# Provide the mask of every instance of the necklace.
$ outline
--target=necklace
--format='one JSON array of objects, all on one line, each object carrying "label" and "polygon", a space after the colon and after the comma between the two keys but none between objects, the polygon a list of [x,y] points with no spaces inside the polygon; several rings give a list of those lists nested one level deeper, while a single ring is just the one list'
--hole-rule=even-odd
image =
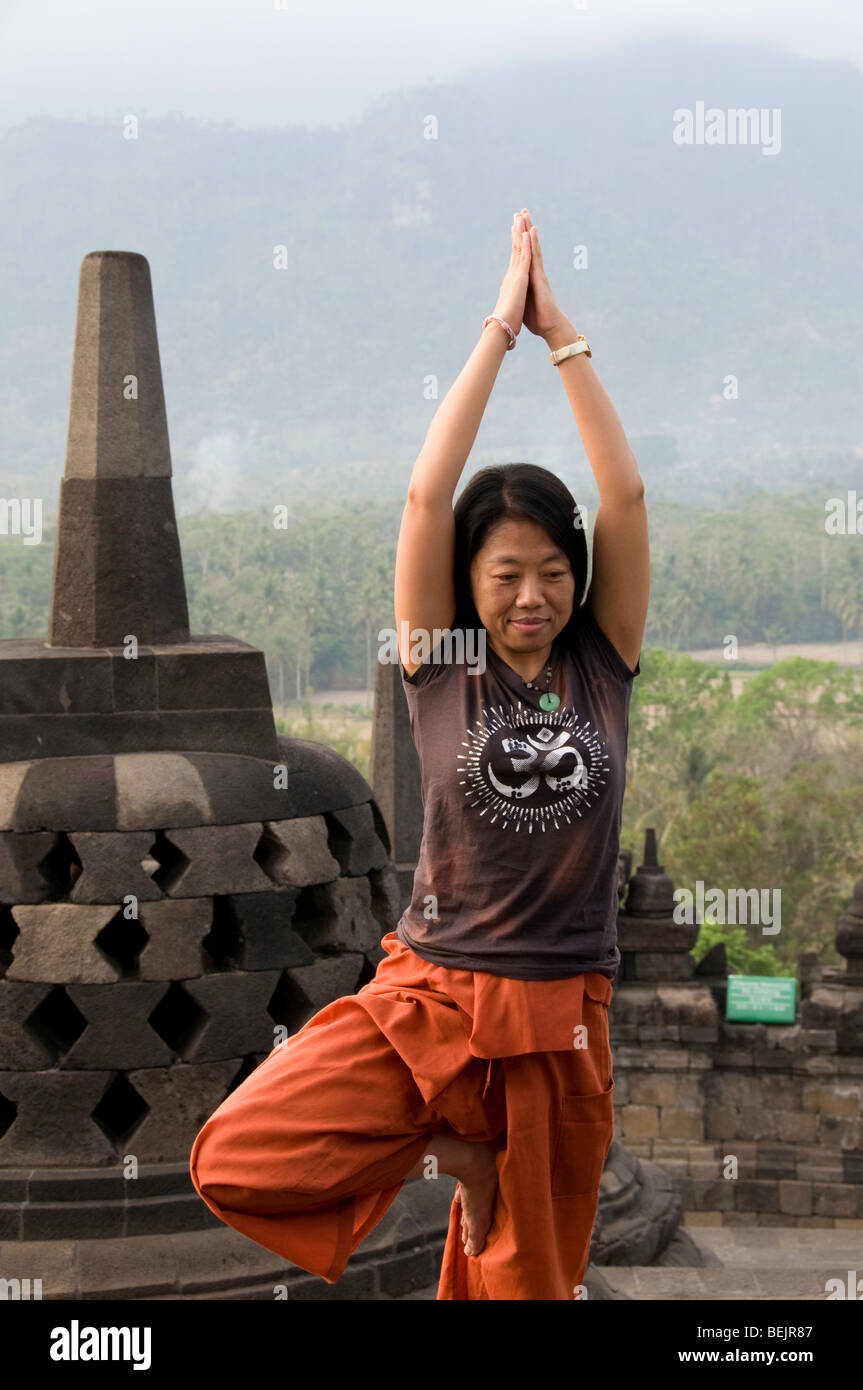
[{"label": "necklace", "polygon": [[[552,673],[552,665],[549,663],[546,669],[546,678],[544,691],[540,694],[539,701],[540,708],[546,711],[554,711],[561,702],[560,696],[549,690]],[[535,682],[524,680],[525,687],[534,690],[540,689]]]}]

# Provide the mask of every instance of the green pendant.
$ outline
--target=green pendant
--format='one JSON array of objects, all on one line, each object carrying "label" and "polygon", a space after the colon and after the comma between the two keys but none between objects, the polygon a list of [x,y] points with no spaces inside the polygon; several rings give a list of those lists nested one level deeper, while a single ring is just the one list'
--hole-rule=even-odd
[{"label": "green pendant", "polygon": [[539,703],[541,708],[546,711],[553,711],[560,705],[560,698],[557,694],[550,692],[545,692],[540,696]]}]

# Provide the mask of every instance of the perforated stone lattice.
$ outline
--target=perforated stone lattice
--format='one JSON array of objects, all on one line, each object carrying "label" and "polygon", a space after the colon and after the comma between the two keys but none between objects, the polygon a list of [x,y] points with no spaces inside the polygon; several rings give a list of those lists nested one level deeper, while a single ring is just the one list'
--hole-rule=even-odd
[{"label": "perforated stone lattice", "polygon": [[142,1162],[185,1159],[191,1140],[206,1118],[283,1036],[277,1025],[292,1034],[330,999],[353,992],[371,978],[382,953],[379,940],[399,919],[397,875],[378,832],[379,813],[369,803],[322,815],[230,825],[99,832],[0,831],[0,1166],[64,1165],[72,1151],[81,1162],[111,1165],[131,1146]]}]

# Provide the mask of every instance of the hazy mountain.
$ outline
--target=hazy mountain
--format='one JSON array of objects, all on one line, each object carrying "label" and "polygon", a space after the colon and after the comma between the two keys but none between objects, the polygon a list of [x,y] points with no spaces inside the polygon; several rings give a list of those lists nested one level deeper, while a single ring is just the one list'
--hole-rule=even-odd
[{"label": "hazy mountain", "polygon": [[[2,370],[0,374],[0,494],[41,492],[52,512],[64,458],[78,267],[91,249],[129,249],[147,255],[152,271],[179,509],[320,497],[401,494],[437,402],[424,394],[432,377],[442,398],[469,353],[493,304],[508,257],[511,212],[527,204],[538,225],[551,281],[563,306],[593,345],[595,364],[620,413],[652,495],[726,507],[751,491],[853,487],[863,454],[859,249],[863,238],[858,142],[863,116],[863,76],[849,63],[811,61],[766,50],[662,40],[586,61],[520,65],[460,82],[395,93],[352,127],[319,133],[293,128],[252,131],[176,118],[141,122],[136,140],[123,138],[125,117],[82,123],[36,118],[0,133]],[[493,460],[528,459],[556,469],[587,500],[592,482],[562,387],[541,343],[525,330],[504,364],[467,470]],[[760,144],[677,144],[674,112],[705,107],[763,110],[777,153]],[[573,268],[574,247],[587,247],[588,268]],[[737,378],[739,399],[723,398],[724,382]],[[287,270],[272,265],[278,245],[287,247]]]}]

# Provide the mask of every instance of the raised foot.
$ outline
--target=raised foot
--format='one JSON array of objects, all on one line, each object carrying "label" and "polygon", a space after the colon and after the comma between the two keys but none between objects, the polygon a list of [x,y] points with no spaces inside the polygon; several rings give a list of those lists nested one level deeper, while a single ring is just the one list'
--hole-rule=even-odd
[{"label": "raised foot", "polygon": [[462,1206],[461,1225],[465,1253],[469,1256],[479,1255],[484,1248],[487,1233],[491,1225],[498,1185],[498,1174],[495,1159],[500,1149],[499,1145],[491,1142],[469,1145],[471,1152],[460,1168],[457,1195]]}]

